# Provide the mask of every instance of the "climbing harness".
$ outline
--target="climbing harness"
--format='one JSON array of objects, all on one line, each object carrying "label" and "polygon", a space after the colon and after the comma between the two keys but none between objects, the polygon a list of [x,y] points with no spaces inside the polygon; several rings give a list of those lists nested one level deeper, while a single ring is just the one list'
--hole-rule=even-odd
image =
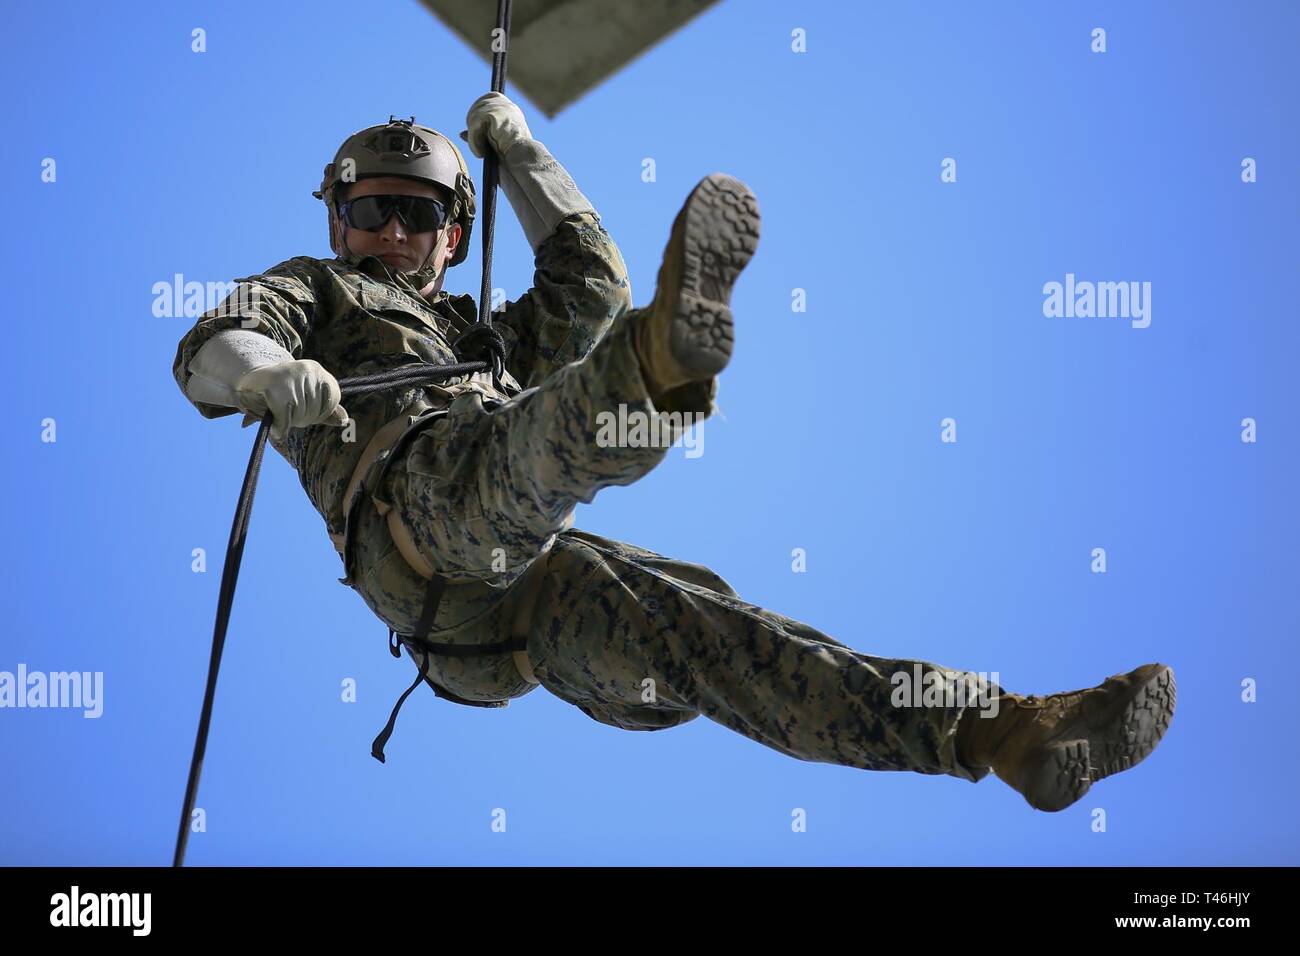
[{"label": "climbing harness", "polygon": [[[450,378],[487,371],[499,389],[505,369],[506,346],[503,337],[491,324],[491,269],[499,159],[490,147],[485,149],[483,179],[482,277],[479,308],[475,323],[452,342],[452,350],[459,362],[453,364],[411,363],[390,370],[339,380],[342,399],[393,388],[434,384]],[[222,575],[205,693],[188,777],[172,866],[183,866],[211,720],[217,679],[256,487],[272,417],[269,411],[260,422],[236,507]],[[416,568],[429,581],[420,619],[410,639],[420,648],[419,675],[396,703],[387,724],[372,744],[372,756],[384,762],[383,749],[392,733],[401,706],[425,678],[429,653],[465,656],[523,650],[519,637],[487,645],[454,645],[426,641],[424,636],[430,632],[447,583],[442,576]],[[499,0],[495,35],[506,42],[494,45],[491,91],[504,93],[507,48],[510,32],[511,0]],[[482,706],[500,706],[502,702],[469,701],[458,697],[430,680],[436,694],[459,703]],[[389,628],[389,648],[394,657],[401,657],[396,633]]]}]

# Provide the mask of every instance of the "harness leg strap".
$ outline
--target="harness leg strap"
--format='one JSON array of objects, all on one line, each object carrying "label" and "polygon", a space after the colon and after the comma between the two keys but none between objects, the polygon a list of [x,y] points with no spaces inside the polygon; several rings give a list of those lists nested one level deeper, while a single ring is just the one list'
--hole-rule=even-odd
[{"label": "harness leg strap", "polygon": [[[372,756],[381,762],[385,762],[384,748],[395,728],[396,719],[404,703],[425,678],[428,661],[428,648],[420,646],[421,659],[418,663],[419,672],[415,680],[400,697],[394,706],[387,724],[372,743]],[[420,618],[416,630],[417,635],[427,634],[432,628],[445,588],[445,579],[435,574],[430,580]],[[390,651],[396,656],[400,656],[400,652],[392,641],[390,631]]]}]

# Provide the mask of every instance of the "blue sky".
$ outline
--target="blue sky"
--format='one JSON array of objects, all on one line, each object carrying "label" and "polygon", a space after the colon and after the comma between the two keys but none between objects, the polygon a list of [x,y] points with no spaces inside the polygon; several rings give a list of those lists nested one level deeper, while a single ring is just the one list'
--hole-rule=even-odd
[{"label": "blue sky", "polygon": [[[519,96],[532,128],[590,197],[627,260],[637,303],[648,302],[672,216],[699,177],[725,170],[753,187],[765,216],[761,249],[736,289],[737,343],[699,459],[675,450],[651,476],[578,508],[578,526],[715,568],[748,600],[800,619],[865,652],[998,673],[1009,690],[1041,694],[1084,687],[1151,660],[1176,669],[1180,709],[1155,755],[1060,814],[1037,814],[1001,782],[876,773],[794,761],[703,719],[663,733],[634,734],[598,724],[540,689],[501,711],[459,707],[422,692],[408,701],[382,767],[368,749],[412,670],[387,656],[384,628],[338,579],[338,559],[290,468],[272,453],[264,469],[234,612],[199,802],[208,828],[190,839],[191,864],[1291,864],[1300,863],[1292,679],[1297,667],[1297,241],[1296,6],[1285,3],[790,4],[725,0],[549,122]],[[329,257],[323,208],[310,194],[342,137],[397,113],[455,134],[489,69],[417,3],[273,2],[99,4],[54,2],[11,10],[0,72],[5,82],[3,172],[9,184],[10,354],[4,385],[6,604],[0,670],[103,672],[104,713],[0,708],[0,864],[167,864],[206,671],[223,547],[252,435],[232,418],[204,421],[175,388],[170,364],[190,318],[154,316],[152,286],[175,276],[223,282],[300,254]],[[1151,323],[1044,316],[1043,285],[1078,280],[1151,282]],[[531,254],[507,204],[501,203],[494,279],[514,299],[531,281]],[[451,291],[478,291],[476,255],[448,277]],[[357,680],[358,702],[340,702],[342,679]],[[940,442],[942,419],[957,421],[957,443]],[[807,552],[807,573],[791,573],[792,548]],[[193,548],[207,549],[208,572],[191,571]],[[1090,52],[1093,28],[1106,29],[1107,52]],[[1107,573],[1090,571],[1095,547],[1107,549]],[[794,807],[807,811],[807,833],[790,831]],[[943,159],[957,160],[957,182],[940,182]],[[190,52],[193,28],[206,30],[207,52]],[[491,832],[493,809],[508,811],[507,832]],[[1244,158],[1256,160],[1259,181],[1242,183]],[[1241,441],[1243,418],[1257,422],[1257,442]],[[807,52],[791,51],[793,29],[806,30]],[[806,290],[807,312],[791,311],[794,288]]]}]

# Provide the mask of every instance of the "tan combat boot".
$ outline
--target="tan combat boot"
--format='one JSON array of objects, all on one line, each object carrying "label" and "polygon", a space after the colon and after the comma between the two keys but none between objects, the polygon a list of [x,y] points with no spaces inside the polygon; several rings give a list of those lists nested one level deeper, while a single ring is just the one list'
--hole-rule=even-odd
[{"label": "tan combat boot", "polygon": [[666,391],[692,381],[711,378],[725,368],[732,351],[734,338],[732,314],[729,305],[733,283],[757,249],[760,220],[756,199],[743,182],[717,172],[703,179],[688,197],[674,222],[658,277],[654,301],[636,317],[635,342],[644,377],[652,398],[657,400]]},{"label": "tan combat boot", "polygon": [[1095,688],[1043,696],[999,695],[999,712],[995,718],[981,718],[975,710],[963,715],[958,736],[959,757],[970,766],[991,767],[996,775],[1023,795],[1031,806],[1044,811],[1061,811],[1086,795],[1092,783],[1136,765],[1152,752],[1170,726],[1176,699],[1176,685],[1171,668],[1154,662],[1122,675],[1114,675]]}]

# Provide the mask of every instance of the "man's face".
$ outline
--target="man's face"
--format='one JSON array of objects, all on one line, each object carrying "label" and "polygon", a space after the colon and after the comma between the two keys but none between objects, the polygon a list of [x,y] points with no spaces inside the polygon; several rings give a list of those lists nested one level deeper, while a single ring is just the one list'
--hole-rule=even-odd
[{"label": "man's face", "polygon": [[[418,270],[432,250],[437,250],[431,264],[440,275],[447,261],[452,257],[461,238],[462,229],[458,223],[449,222],[436,232],[411,233],[395,213],[376,231],[360,230],[343,223],[347,247],[359,256],[372,255],[379,257],[395,272],[410,273]],[[392,176],[363,179],[349,185],[342,201],[373,195],[404,195],[421,196],[445,202],[448,198],[431,184]]]}]

